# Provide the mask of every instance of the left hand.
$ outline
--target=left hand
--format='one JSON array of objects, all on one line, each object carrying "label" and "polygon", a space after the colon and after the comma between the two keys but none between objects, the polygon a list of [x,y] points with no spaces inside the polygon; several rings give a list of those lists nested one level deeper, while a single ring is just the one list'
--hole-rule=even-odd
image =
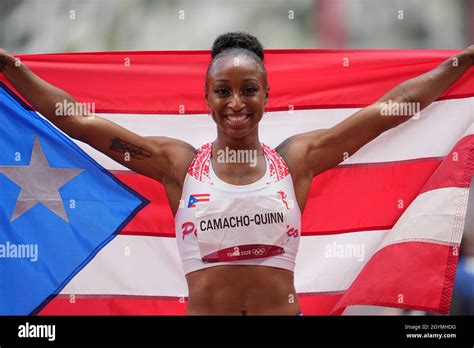
[{"label": "left hand", "polygon": [[474,65],[474,45],[472,45],[470,46],[465,49],[464,49],[462,53],[468,54],[471,59],[471,64]]}]

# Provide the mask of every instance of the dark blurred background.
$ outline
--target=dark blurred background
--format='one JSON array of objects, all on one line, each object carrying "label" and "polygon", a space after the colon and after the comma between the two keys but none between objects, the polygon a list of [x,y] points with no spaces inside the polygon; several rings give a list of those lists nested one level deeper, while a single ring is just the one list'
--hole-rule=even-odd
[{"label": "dark blurred background", "polygon": [[31,53],[91,51],[208,49],[217,35],[227,31],[240,30],[247,31],[257,36],[267,48],[422,48],[459,49],[474,42],[474,0],[239,0],[229,1],[207,0],[0,0],[0,46],[12,52]]}]

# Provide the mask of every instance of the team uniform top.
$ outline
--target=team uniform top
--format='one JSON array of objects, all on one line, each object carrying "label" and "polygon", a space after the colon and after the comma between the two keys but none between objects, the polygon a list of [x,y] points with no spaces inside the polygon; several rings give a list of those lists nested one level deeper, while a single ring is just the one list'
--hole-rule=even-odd
[{"label": "team uniform top", "polygon": [[208,267],[223,265],[258,265],[275,267],[294,271],[296,254],[298,250],[301,227],[301,213],[297,203],[292,180],[288,167],[279,154],[265,144],[261,143],[266,163],[265,175],[255,182],[247,185],[235,185],[224,182],[213,171],[211,163],[212,143],[207,143],[199,149],[188,170],[185,180],[179,207],[175,217],[176,238],[185,274]]}]

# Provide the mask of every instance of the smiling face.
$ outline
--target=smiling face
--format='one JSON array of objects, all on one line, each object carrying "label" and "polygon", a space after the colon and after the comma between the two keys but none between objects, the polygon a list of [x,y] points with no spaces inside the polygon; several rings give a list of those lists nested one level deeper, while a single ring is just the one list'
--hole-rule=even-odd
[{"label": "smiling face", "polygon": [[268,99],[268,92],[269,88],[266,88],[264,73],[253,58],[241,54],[234,56],[230,55],[221,57],[208,72],[207,83],[206,101],[211,111],[213,120],[216,122],[220,134],[235,139],[241,139],[253,135],[258,135],[258,123],[262,119],[265,105]]}]

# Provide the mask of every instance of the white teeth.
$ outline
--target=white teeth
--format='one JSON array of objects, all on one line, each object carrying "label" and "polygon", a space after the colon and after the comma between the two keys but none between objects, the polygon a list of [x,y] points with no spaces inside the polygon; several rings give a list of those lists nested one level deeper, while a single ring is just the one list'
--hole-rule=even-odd
[{"label": "white teeth", "polygon": [[249,116],[247,113],[246,115],[230,116],[226,116],[224,117],[230,121],[230,122],[235,123],[243,123]]}]

